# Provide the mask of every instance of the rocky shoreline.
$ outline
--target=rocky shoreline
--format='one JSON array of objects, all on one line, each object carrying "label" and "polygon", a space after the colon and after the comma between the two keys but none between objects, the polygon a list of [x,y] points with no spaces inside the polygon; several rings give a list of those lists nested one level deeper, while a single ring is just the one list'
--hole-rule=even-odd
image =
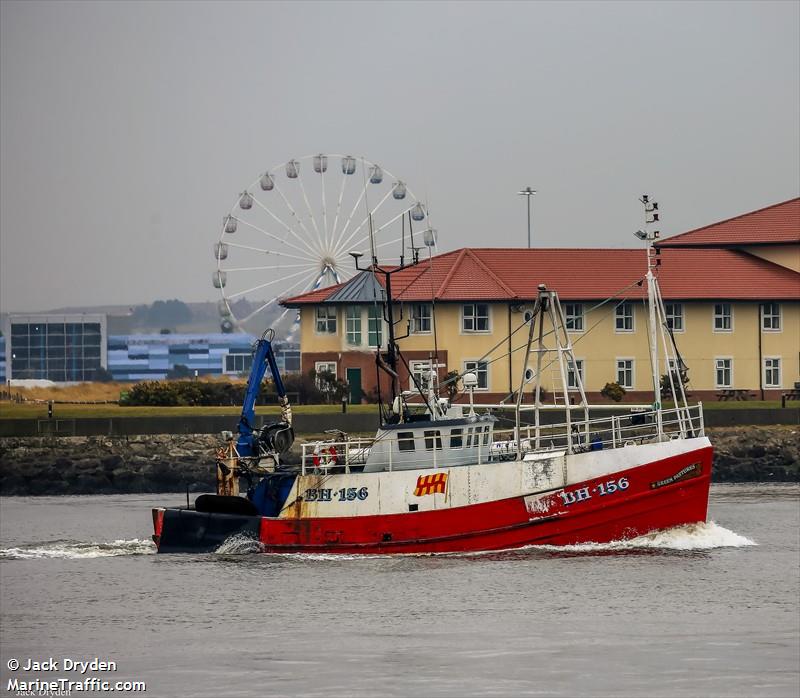
[{"label": "rocky shoreline", "polygon": [[[117,437],[100,436],[80,437],[13,437],[0,439],[0,496],[137,493],[198,491],[211,491],[214,487],[213,453],[220,443],[217,435],[189,434]],[[800,428],[791,426],[751,426],[707,429],[715,449],[713,476],[714,482],[800,482]],[[300,447],[296,443],[289,460],[298,460]]]}]

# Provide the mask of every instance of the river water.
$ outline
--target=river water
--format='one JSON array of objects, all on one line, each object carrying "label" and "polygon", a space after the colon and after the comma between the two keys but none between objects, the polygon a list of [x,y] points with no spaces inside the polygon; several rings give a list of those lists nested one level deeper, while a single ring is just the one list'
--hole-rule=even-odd
[{"label": "river water", "polygon": [[[258,554],[232,541],[223,551],[206,555],[155,555],[150,539],[152,505],[181,504],[180,494],[0,499],[0,640],[2,695],[8,694],[9,679],[144,680],[148,696],[610,696],[800,696],[800,488],[794,485],[714,485],[711,491],[710,523],[647,536],[632,542],[456,556],[348,557]],[[116,670],[65,671],[64,658],[88,661],[94,658],[116,662]],[[46,672],[8,670],[8,662],[52,659],[59,669]]]}]

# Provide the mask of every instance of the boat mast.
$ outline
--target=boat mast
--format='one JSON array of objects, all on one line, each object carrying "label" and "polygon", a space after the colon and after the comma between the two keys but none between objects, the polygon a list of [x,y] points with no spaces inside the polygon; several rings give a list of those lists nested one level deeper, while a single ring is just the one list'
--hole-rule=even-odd
[{"label": "boat mast", "polygon": [[646,242],[647,267],[646,279],[647,285],[649,320],[649,343],[653,390],[653,408],[656,412],[657,432],[659,440],[663,437],[663,424],[661,408],[661,397],[657,332],[657,306],[658,300],[657,281],[654,272],[658,265],[657,252],[653,246],[654,240],[658,238],[660,234],[658,230],[653,230],[651,226],[659,221],[658,203],[650,200],[649,195],[645,194],[639,199],[644,207],[644,230],[636,233],[638,237]]}]

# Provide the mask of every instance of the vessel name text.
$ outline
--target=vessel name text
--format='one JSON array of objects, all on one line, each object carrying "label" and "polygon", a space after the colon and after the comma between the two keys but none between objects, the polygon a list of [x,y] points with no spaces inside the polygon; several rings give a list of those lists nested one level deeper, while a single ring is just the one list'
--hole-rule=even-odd
[{"label": "vessel name text", "polygon": [[367,487],[356,488],[352,487],[349,488],[342,488],[337,490],[330,488],[306,489],[303,498],[307,502],[324,502],[337,501],[341,502],[348,501],[363,500],[367,499],[369,495]]},{"label": "vessel name text", "polygon": [[614,479],[599,483],[595,486],[591,488],[588,486],[571,491],[563,491],[559,493],[562,499],[562,503],[566,506],[573,504],[577,502],[585,501],[592,498],[593,494],[600,496],[610,495],[616,492],[626,490],[630,484],[627,477],[623,477],[618,480]]}]

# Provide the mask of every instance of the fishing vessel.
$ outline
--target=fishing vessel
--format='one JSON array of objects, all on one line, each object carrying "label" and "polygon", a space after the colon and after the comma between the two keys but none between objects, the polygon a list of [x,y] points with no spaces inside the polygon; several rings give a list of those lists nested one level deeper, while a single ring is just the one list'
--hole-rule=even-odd
[{"label": "fishing vessel", "polygon": [[[646,244],[650,352],[654,398],[650,405],[590,406],[578,371],[571,371],[579,399],[576,404],[545,405],[541,377],[554,366],[565,397],[568,393],[568,374],[576,362],[557,290],[541,285],[524,322],[528,325],[522,375],[512,400],[492,405],[474,403],[475,374],[459,375],[470,404],[455,404],[439,395],[440,379],[433,360],[428,377],[410,374],[415,390],[399,391],[399,369],[404,360],[396,342],[391,276],[403,267],[382,267],[375,257],[367,269],[384,287],[388,344],[376,353],[377,367],[386,375],[390,394],[380,403],[381,423],[373,439],[358,439],[342,434],[332,439],[302,444],[299,464],[283,462],[294,439],[291,410],[272,350],[272,334],[266,333],[257,343],[237,435],[230,434],[216,456],[217,494],[198,496],[193,506],[153,509],[154,539],[160,553],[213,551],[232,536],[241,535],[257,540],[262,551],[275,553],[412,554],[484,551],[545,544],[562,545],[623,539],[706,519],[713,449],[704,431],[702,404],[689,405],[684,388],[684,366],[669,328],[657,278],[658,258],[652,244],[658,233],[647,230],[636,233]],[[282,407],[281,419],[260,429],[255,427],[255,400],[267,369],[271,371]],[[655,210],[645,195],[645,215]],[[247,483],[246,493],[239,493],[240,480]]]}]

